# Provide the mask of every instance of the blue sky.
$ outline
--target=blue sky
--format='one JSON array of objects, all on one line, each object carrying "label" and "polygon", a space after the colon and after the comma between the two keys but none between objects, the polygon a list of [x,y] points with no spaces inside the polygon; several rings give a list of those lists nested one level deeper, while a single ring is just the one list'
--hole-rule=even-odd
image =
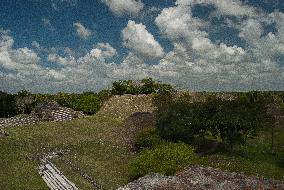
[{"label": "blue sky", "polygon": [[91,90],[96,91],[110,87],[112,81],[122,79],[138,80],[145,77],[151,77],[159,81],[170,83],[178,88],[193,90],[224,91],[271,90],[284,90],[284,1],[280,0],[221,0],[217,1],[209,0],[165,0],[161,1],[143,0],[37,0],[0,0],[0,75],[0,91],[15,92],[24,88],[34,92],[57,92],[61,91],[78,92]]}]

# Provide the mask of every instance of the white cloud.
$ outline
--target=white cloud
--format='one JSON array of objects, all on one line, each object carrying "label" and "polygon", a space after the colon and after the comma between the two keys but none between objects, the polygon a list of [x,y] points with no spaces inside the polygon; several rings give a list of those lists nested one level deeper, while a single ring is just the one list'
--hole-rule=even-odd
[{"label": "white cloud", "polygon": [[26,47],[24,48],[20,48],[15,50],[11,50],[10,53],[10,57],[11,55],[12,60],[18,63],[27,64],[36,64],[38,63],[40,59],[36,53],[32,50]]},{"label": "white cloud", "polygon": [[91,50],[90,54],[95,57],[100,59],[109,58],[110,58],[117,54],[116,48],[115,50],[109,43],[98,43],[96,47],[96,48]]},{"label": "white cloud", "polygon": [[42,21],[44,26],[53,31],[54,30],[55,30],[54,26],[52,25],[50,20],[45,18],[43,18]]},{"label": "white cloud", "polygon": [[88,39],[92,34],[91,30],[90,30],[84,26],[79,22],[75,22],[77,23],[73,23],[73,25],[75,28],[77,34],[80,38],[84,39]]},{"label": "white cloud", "polygon": [[244,39],[252,45],[258,42],[263,32],[263,28],[262,25],[259,20],[253,19],[252,19],[245,20],[240,29],[241,31],[239,35],[240,37]]},{"label": "white cloud", "polygon": [[71,56],[67,57],[62,57],[54,53],[50,54],[49,54],[47,58],[48,60],[48,61],[52,62],[57,63],[64,66],[73,65],[77,64],[76,63],[76,62],[75,58]]},{"label": "white cloud", "polygon": [[8,31],[4,32],[2,32],[4,31],[0,32],[0,67],[7,69],[17,70],[18,71],[22,69],[25,70],[33,69],[33,68],[37,69],[40,59],[36,53],[32,50],[27,48],[27,47],[15,49],[13,49],[14,40],[13,39],[8,33]]},{"label": "white cloud", "polygon": [[191,12],[191,8],[187,6],[175,6],[177,7],[172,7],[163,9],[162,11],[155,20],[156,25],[158,26],[162,34],[166,36],[168,38],[174,41],[179,40],[187,43],[191,43],[193,39],[193,37],[204,37],[208,36],[207,32],[201,30],[199,29],[205,27],[208,23],[205,22],[197,18],[193,18]]},{"label": "white cloud", "polygon": [[31,44],[34,48],[39,49],[41,48],[40,44],[36,41],[33,41]]},{"label": "white cloud", "polygon": [[[0,78],[5,84],[0,88],[10,90],[30,89],[36,92],[55,92],[59,90],[63,91],[80,92],[88,90],[96,91],[110,87],[112,81],[123,79],[141,79],[147,77],[151,77],[158,81],[170,83],[177,87],[193,90],[271,90],[284,90],[284,68],[278,63],[276,58],[284,54],[284,13],[276,11],[264,16],[262,12],[248,6],[236,0],[222,0],[218,1],[204,0],[205,4],[213,4],[217,8],[216,12],[218,16],[230,15],[238,17],[237,22],[233,19],[229,20],[230,27],[234,27],[240,31],[239,36],[247,42],[247,46],[243,48],[237,45],[229,45],[223,42],[215,42],[209,39],[211,21],[206,21],[193,17],[191,10],[192,6],[202,1],[178,0],[175,6],[163,9],[155,21],[162,35],[172,43],[173,49],[165,54],[163,48],[147,30],[143,24],[137,24],[133,21],[129,21],[127,27],[123,29],[122,34],[123,43],[130,51],[121,64],[106,62],[118,53],[109,43],[98,43],[84,55],[78,57],[71,49],[65,48],[64,57],[56,52],[50,52],[47,59],[58,64],[62,67],[51,69],[40,65],[41,60],[32,49],[24,48],[13,49],[14,39],[5,31],[0,29],[0,67],[13,71],[8,73],[0,68]],[[264,25],[274,23],[278,31],[264,34]],[[160,59],[157,64],[146,64],[145,57]],[[243,10],[252,10],[252,13],[247,12]]]},{"label": "white cloud", "polygon": [[182,6],[186,5],[205,4],[214,5],[217,9],[216,13],[219,15],[223,15],[242,16],[256,16],[257,14],[257,12],[255,8],[247,5],[239,0],[189,0],[177,0],[176,4]]},{"label": "white cloud", "polygon": [[[168,81],[179,86],[196,90],[208,90],[212,89],[225,90],[241,90],[264,89],[284,89],[284,73],[284,69],[272,59],[276,52],[280,52],[284,46],[280,43],[281,39],[279,32],[282,29],[281,24],[282,18],[279,13],[275,16],[271,15],[271,23],[278,21],[278,34],[275,35],[271,33],[262,38],[263,33],[263,29],[261,21],[265,21],[262,12],[246,5],[237,0],[198,0],[194,1],[182,0],[177,0],[176,6],[164,9],[158,16],[155,21],[162,34],[170,40],[175,48],[170,52],[161,60],[159,64],[154,66],[156,70],[156,74],[154,78],[161,78],[161,80]],[[248,42],[249,46],[246,50],[236,45],[230,46],[223,43],[217,44],[213,43],[208,37],[207,31],[205,32],[206,26],[212,24],[192,16],[191,10],[193,6],[200,3],[211,4],[217,8],[216,13],[220,15],[245,16],[240,24],[230,22],[232,26],[236,27],[241,31],[239,36]]]},{"label": "white cloud", "polygon": [[102,2],[106,4],[113,13],[119,16],[127,15],[132,16],[138,16],[139,13],[143,10],[144,6],[144,5],[141,0],[102,0]]},{"label": "white cloud", "polygon": [[62,8],[67,7],[71,7],[76,5],[78,1],[79,0],[51,0],[51,6],[53,10],[58,11]]},{"label": "white cloud", "polygon": [[145,25],[141,24],[137,24],[133,21],[129,21],[127,27],[124,28],[122,32],[123,44],[124,46],[128,48],[134,52],[138,55],[149,58],[160,58],[164,55],[164,51],[160,44],[155,40],[153,35],[148,32]]}]

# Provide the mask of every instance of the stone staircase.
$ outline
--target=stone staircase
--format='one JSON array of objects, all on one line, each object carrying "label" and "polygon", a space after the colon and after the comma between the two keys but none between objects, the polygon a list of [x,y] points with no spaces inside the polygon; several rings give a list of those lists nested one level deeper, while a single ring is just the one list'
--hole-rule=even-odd
[{"label": "stone staircase", "polygon": [[68,180],[56,167],[56,166],[49,161],[44,159],[40,161],[42,162],[41,163],[39,168],[39,172],[43,179],[51,190],[79,190],[75,185],[75,184]]}]

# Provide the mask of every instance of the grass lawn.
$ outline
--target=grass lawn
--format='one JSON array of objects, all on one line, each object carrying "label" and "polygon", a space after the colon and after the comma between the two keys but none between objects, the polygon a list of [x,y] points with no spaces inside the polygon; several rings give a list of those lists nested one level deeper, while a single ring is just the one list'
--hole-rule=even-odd
[{"label": "grass lawn", "polygon": [[[48,189],[44,182],[37,172],[38,162],[36,159],[31,159],[48,152],[59,149],[70,150],[63,157],[76,165],[93,178],[106,189],[115,189],[127,183],[129,179],[127,170],[128,164],[136,157],[132,153],[125,149],[116,145],[109,136],[111,129],[115,128],[122,124],[123,120],[109,115],[98,114],[94,116],[90,116],[83,119],[66,122],[48,123],[43,123],[30,126],[12,128],[6,129],[11,136],[0,138],[0,190],[31,190],[36,189],[43,190]],[[195,163],[219,168],[231,171],[240,172],[250,175],[257,175],[275,179],[284,180],[284,139],[283,122],[277,128],[276,138],[277,154],[273,155],[268,153],[270,142],[269,133],[264,133],[258,138],[250,141],[244,146],[240,146],[236,147],[237,152],[233,153],[219,152],[196,160]],[[66,164],[60,159],[54,159],[53,161],[56,165],[79,189],[86,190],[92,189],[91,185],[79,175],[79,173]]]},{"label": "grass lawn", "polygon": [[271,147],[271,136],[269,132],[264,132],[260,134],[257,138],[249,140],[245,145],[235,147],[235,151],[231,153],[221,151],[211,155],[206,156],[203,160],[197,160],[197,163],[200,164],[222,169],[224,170],[238,172],[243,172],[248,175],[260,176],[262,177],[284,181],[284,122],[282,121],[275,129],[275,143],[276,153],[275,155],[270,153]]},{"label": "grass lawn", "polygon": [[[128,162],[132,160],[133,156],[130,152],[122,148],[114,146],[111,142],[107,141],[107,132],[111,128],[117,127],[122,121],[116,118],[110,117],[106,115],[98,115],[94,116],[90,116],[84,119],[76,120],[67,122],[47,123],[43,123],[29,126],[6,129],[11,136],[0,138],[0,189],[10,190],[31,189],[38,189],[43,190],[48,188],[37,172],[38,161],[29,159],[56,149],[66,149],[71,150],[63,157],[73,162],[85,172],[103,185],[104,189],[114,189],[127,183],[128,179],[127,174],[127,168]],[[79,189],[90,189],[91,186],[76,172],[72,170],[60,160],[56,159],[54,161],[56,164],[70,180],[74,182]]]}]

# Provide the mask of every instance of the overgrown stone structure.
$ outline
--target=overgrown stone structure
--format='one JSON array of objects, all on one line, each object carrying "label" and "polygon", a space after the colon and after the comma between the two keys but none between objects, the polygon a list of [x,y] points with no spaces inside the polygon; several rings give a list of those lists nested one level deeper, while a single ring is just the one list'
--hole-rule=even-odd
[{"label": "overgrown stone structure", "polygon": [[72,109],[60,106],[57,102],[53,101],[44,101],[46,102],[39,103],[32,112],[31,114],[27,115],[24,114],[20,115],[10,118],[2,120],[0,120],[0,127],[11,127],[27,125],[35,124],[39,122],[48,121],[66,121],[84,117],[84,116],[83,112],[80,112],[72,110]]}]

